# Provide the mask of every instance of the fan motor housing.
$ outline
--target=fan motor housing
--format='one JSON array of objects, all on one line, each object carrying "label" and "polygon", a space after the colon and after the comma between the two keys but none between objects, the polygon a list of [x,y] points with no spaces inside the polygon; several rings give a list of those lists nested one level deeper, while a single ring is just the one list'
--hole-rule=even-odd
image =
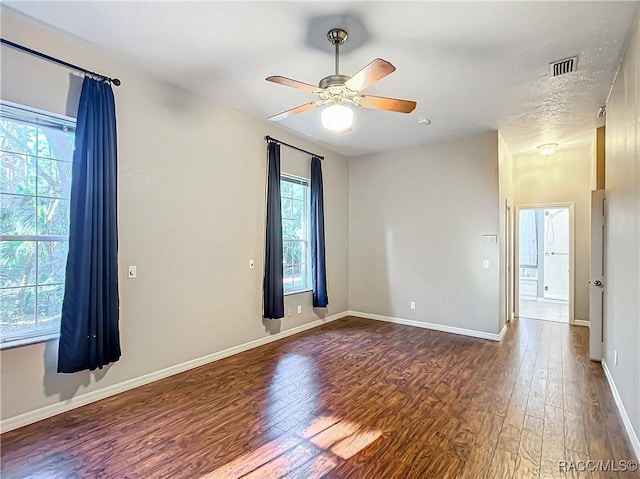
[{"label": "fan motor housing", "polygon": [[338,86],[342,85],[351,78],[346,75],[337,75],[333,74],[335,75],[330,75],[321,79],[319,83],[319,87],[325,89],[332,86]]},{"label": "fan motor housing", "polygon": [[339,44],[343,44],[346,40],[349,34],[344,30],[339,28],[335,28],[330,30],[327,34],[327,38],[330,43],[334,45]]}]

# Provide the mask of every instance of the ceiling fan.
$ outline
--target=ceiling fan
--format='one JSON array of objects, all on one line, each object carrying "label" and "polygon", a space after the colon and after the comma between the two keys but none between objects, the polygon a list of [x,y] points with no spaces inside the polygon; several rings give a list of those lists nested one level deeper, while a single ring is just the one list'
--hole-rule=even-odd
[{"label": "ceiling fan", "polygon": [[269,117],[273,121],[278,121],[319,106],[330,105],[322,111],[322,120],[325,128],[338,132],[350,131],[353,117],[353,110],[347,106],[351,105],[368,108],[405,113],[410,113],[416,108],[416,102],[412,101],[367,95],[361,95],[362,91],[394,71],[395,67],[387,61],[379,58],[375,59],[352,77],[339,73],[339,48],[346,40],[348,36],[347,32],[342,29],[336,28],[329,31],[327,35],[329,42],[335,46],[335,74],[323,78],[317,86],[297,81],[281,76],[269,76],[265,80],[308,91],[317,95],[318,99]]}]

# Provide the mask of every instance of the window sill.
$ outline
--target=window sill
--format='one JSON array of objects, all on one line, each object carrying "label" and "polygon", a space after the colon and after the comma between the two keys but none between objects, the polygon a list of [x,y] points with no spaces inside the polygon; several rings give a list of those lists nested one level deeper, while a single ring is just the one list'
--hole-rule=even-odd
[{"label": "window sill", "polygon": [[0,350],[12,349],[15,348],[28,345],[59,339],[59,333],[51,333],[37,336],[23,338],[12,340],[5,341],[0,343]]},{"label": "window sill", "polygon": [[285,292],[284,295],[285,296],[293,295],[298,294],[312,292],[312,289],[306,289],[302,290],[298,290],[289,292]]}]

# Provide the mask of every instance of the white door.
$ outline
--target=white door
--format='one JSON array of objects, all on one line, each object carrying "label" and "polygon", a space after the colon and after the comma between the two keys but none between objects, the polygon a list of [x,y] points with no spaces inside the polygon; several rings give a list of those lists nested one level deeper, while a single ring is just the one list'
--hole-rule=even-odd
[{"label": "white door", "polygon": [[556,208],[552,209],[545,209],[544,218],[544,299],[550,299],[568,301],[569,297],[570,251],[570,232],[569,221],[570,217],[568,208]]},{"label": "white door", "polygon": [[604,328],[604,298],[605,294],[604,267],[605,210],[605,201],[604,190],[596,190],[591,193],[591,247],[590,270],[590,306],[589,310],[590,328],[590,358],[595,361],[601,361],[603,354]]}]

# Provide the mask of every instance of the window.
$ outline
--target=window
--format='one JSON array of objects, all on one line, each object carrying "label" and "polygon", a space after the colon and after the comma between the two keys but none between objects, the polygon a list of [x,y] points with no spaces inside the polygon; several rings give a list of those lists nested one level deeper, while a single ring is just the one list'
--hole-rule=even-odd
[{"label": "window", "polygon": [[282,174],[281,179],[281,201],[283,236],[284,294],[310,290],[310,274],[309,227],[310,201],[309,180]]},{"label": "window", "polygon": [[75,120],[61,117],[12,104],[0,103],[0,346],[21,344],[58,336],[63,298],[69,229],[69,205],[71,178],[71,166],[75,135]]}]

